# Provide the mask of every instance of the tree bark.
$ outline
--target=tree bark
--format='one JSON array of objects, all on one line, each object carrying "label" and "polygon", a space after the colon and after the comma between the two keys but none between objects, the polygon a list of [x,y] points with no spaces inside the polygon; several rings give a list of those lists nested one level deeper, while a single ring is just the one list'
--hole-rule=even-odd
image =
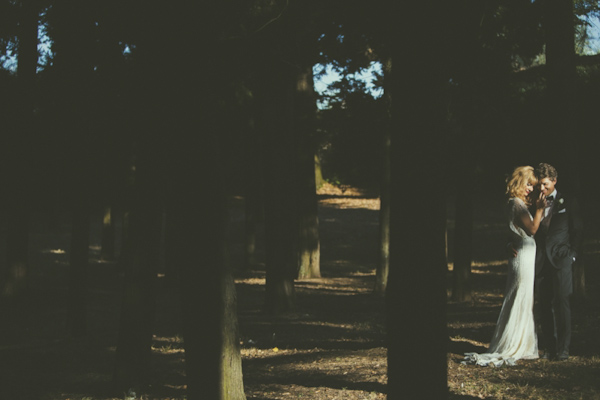
[{"label": "tree bark", "polygon": [[[172,32],[168,32],[169,44],[174,43],[175,65],[173,80],[164,89],[166,93],[165,99],[175,99],[174,104],[168,104],[168,124],[171,134],[165,146],[168,150],[166,160],[168,202],[167,215],[172,227],[171,252],[177,271],[181,299],[184,348],[188,400],[245,400],[242,372],[234,284],[227,262],[226,233],[227,203],[223,185],[222,150],[220,140],[225,113],[220,107],[224,85],[230,78],[226,56],[231,56],[229,42],[221,39],[224,30],[223,23],[230,18],[221,2],[215,2],[195,3],[165,7],[174,13]],[[198,63],[197,53],[190,50],[190,46],[198,46],[211,57]],[[158,12],[165,13],[162,7]]]},{"label": "tree bark", "polygon": [[[392,195],[395,200],[391,215],[390,270],[386,295],[386,311],[388,331],[388,399],[443,399],[448,397],[447,378],[446,277],[447,269],[444,258],[445,230],[445,196],[433,182],[443,181],[441,172],[445,169],[443,143],[447,106],[444,102],[444,91],[447,80],[444,61],[445,3],[438,1],[433,3],[412,2],[402,4],[394,15],[395,29],[393,37],[399,38],[392,54],[394,61],[392,136]],[[425,31],[419,30],[419,15],[427,15],[431,22],[430,28]],[[420,31],[419,40],[414,39],[415,31]]]},{"label": "tree bark", "polygon": [[274,313],[290,311],[295,307],[295,296],[294,281],[298,273],[298,218],[295,186],[297,182],[296,155],[296,144],[293,125],[293,111],[295,87],[296,83],[293,68],[269,49],[265,49],[265,65],[257,95],[261,112],[257,121],[259,132],[263,137],[262,142],[264,146],[264,198],[266,269],[265,305],[268,311]]},{"label": "tree bark", "polygon": [[67,321],[71,335],[75,337],[80,337],[87,334],[87,277],[88,267],[90,226],[88,202],[87,196],[81,191],[82,196],[77,197],[72,212],[72,221],[70,253],[69,278],[69,294],[67,306]]},{"label": "tree bark", "polygon": [[314,158],[315,180],[316,189],[318,190],[324,185],[325,181],[323,177],[321,163],[319,155],[315,152]]},{"label": "tree bark", "polygon": [[304,67],[297,72],[296,79],[296,94],[294,98],[294,120],[295,134],[298,138],[298,148],[297,161],[299,170],[297,186],[299,239],[298,244],[299,269],[298,278],[303,279],[319,278],[321,276],[320,269],[320,245],[319,234],[318,201],[316,190],[316,180],[314,160],[315,153],[314,142],[314,137],[316,129],[316,103],[313,80],[312,65]]},{"label": "tree bark", "polygon": [[245,194],[244,198],[245,202],[245,256],[244,269],[247,271],[251,270],[257,263],[256,249],[259,231],[259,225],[264,217],[264,208],[263,193],[264,189],[263,174],[263,145],[260,141],[255,128],[255,120],[256,116],[254,113],[248,125],[248,133],[246,137],[246,177]]},{"label": "tree bark", "polygon": [[463,160],[468,159],[469,155],[462,155],[459,163],[464,166],[458,169],[457,179],[458,183],[456,203],[454,257],[452,296],[452,300],[460,302],[471,301],[471,274],[472,252],[473,220],[473,173],[470,162]]},{"label": "tree bark", "polygon": [[[298,260],[296,244],[298,222],[293,184],[296,171],[293,164],[294,152],[290,127],[286,125],[286,120],[285,116],[289,110],[281,109],[281,105],[274,103],[274,99],[281,103],[289,102],[290,88],[279,93],[264,103],[266,112],[264,133],[266,134],[265,146],[267,146],[265,161],[265,234],[266,256],[266,308],[273,313],[289,311],[294,308],[295,299],[294,280],[297,275]],[[283,81],[282,85],[284,89],[290,83]]]},{"label": "tree bark", "polygon": [[[390,218],[391,206],[391,136],[390,125],[388,122],[383,133],[382,158],[382,165],[380,191],[379,233],[379,262],[376,271],[376,276],[374,292],[379,295],[385,295],[389,273]],[[384,64],[384,95],[386,98],[388,110],[388,115],[391,119],[392,95],[391,91],[392,71],[392,60],[388,59]]]},{"label": "tree bark", "polygon": [[151,350],[156,304],[156,284],[158,251],[160,244],[159,235],[162,218],[161,210],[154,201],[157,197],[154,188],[156,177],[143,162],[136,167],[136,195],[130,215],[130,250],[129,260],[124,265],[123,293],[114,374],[114,380],[117,390],[127,390],[131,388],[141,389],[150,382]]},{"label": "tree bark", "polygon": [[[222,185],[218,140],[210,132],[218,129],[209,112],[211,105],[204,103],[202,108],[208,113],[199,121],[191,117],[195,108],[190,108],[187,118],[191,125],[204,127],[204,135],[198,135],[198,141],[182,137],[175,143],[182,143],[182,148],[175,147],[170,159],[175,167],[169,179],[171,198],[169,203],[168,218],[172,226],[169,233],[174,236],[169,240],[172,246],[172,259],[176,265],[181,298],[183,335],[185,352],[187,385],[187,398],[193,400],[210,398],[220,400],[245,400],[242,375],[235,288],[228,262],[226,242],[227,204]],[[198,190],[197,181],[210,190]]]},{"label": "tree bark", "polygon": [[115,238],[116,234],[114,220],[113,212],[114,208],[112,206],[108,206],[104,208],[104,213],[102,223],[102,237],[100,259],[104,261],[111,261],[115,259]]},{"label": "tree bark", "polygon": [[29,216],[30,189],[32,176],[29,156],[31,152],[30,146],[35,145],[30,142],[35,128],[34,108],[37,61],[38,56],[37,47],[37,41],[39,10],[39,5],[37,1],[29,1],[23,3],[21,7],[20,20],[17,78],[18,91],[17,127],[16,131],[6,133],[10,136],[9,143],[10,151],[6,153],[8,161],[5,165],[9,168],[7,187],[10,196],[6,203],[8,212],[7,225],[6,254],[6,269],[0,273],[0,297],[9,298],[19,297],[25,293],[27,289],[28,264]]},{"label": "tree bark", "polygon": [[[548,100],[548,127],[542,140],[549,147],[546,154],[557,162],[553,164],[557,169],[561,177],[568,177],[560,182],[561,189],[572,195],[579,196],[581,187],[580,180],[580,165],[579,156],[581,152],[578,147],[581,140],[578,134],[575,103],[576,75],[574,11],[573,1],[565,0],[554,1],[546,0],[544,4],[545,10],[546,56]],[[573,264],[574,295],[580,297],[586,295],[584,262],[577,262]],[[568,137],[566,141],[562,139]]]}]

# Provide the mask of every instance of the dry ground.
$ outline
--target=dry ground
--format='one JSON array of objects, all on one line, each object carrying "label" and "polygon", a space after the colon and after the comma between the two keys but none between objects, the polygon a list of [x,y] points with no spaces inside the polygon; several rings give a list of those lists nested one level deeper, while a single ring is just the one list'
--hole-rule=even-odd
[{"label": "dry ground", "polygon": [[[321,252],[323,279],[297,281],[297,311],[284,316],[271,316],[262,311],[264,291],[264,265],[259,264],[249,273],[236,272],[245,387],[248,399],[260,400],[288,399],[337,400],[385,399],[386,369],[385,328],[383,322],[383,300],[371,294],[377,257],[378,199],[350,188],[344,191],[329,186],[320,193]],[[31,295],[25,305],[0,307],[0,399],[87,399],[91,400],[134,399],[132,395],[112,392],[110,383],[118,326],[121,277],[114,263],[102,263],[98,258],[99,217],[94,220],[89,287],[89,316],[90,334],[86,339],[70,340],[65,331],[65,308],[69,228],[66,218],[54,224],[44,220],[34,225],[31,240]],[[574,308],[573,358],[563,363],[538,360],[519,363],[516,367],[488,368],[460,365],[462,352],[483,350],[488,343],[501,304],[506,265],[502,245],[503,229],[501,204],[480,206],[476,213],[474,284],[474,301],[468,304],[448,303],[449,347],[449,386],[451,399],[600,399],[600,307],[599,284],[600,241],[598,232],[589,232],[585,257],[589,285],[588,298],[575,300]],[[135,396],[146,399],[184,399],[183,356],[177,305],[177,289],[160,279],[157,320],[155,325],[154,358],[155,384]],[[232,198],[230,235],[233,267],[241,265],[243,228],[242,199]],[[449,250],[452,258],[452,207],[449,203]],[[259,261],[263,246],[259,243]]]}]

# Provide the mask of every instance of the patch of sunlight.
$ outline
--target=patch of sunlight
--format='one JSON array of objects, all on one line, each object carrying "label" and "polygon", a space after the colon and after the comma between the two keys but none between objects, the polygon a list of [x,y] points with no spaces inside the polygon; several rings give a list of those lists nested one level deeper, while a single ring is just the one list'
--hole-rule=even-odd
[{"label": "patch of sunlight", "polygon": [[153,340],[162,342],[177,343],[183,343],[183,337],[178,335],[169,337],[164,337],[153,335]]},{"label": "patch of sunlight", "polygon": [[251,348],[241,348],[241,356],[244,357],[262,358],[277,357],[282,356],[288,354],[295,354],[300,352],[294,349],[285,349],[273,348],[261,349],[253,347]]},{"label": "patch of sunlight", "polygon": [[[480,274],[482,273],[489,274],[493,272],[488,271],[484,271],[478,270],[479,268],[494,267],[503,267],[508,265],[508,260],[496,260],[492,261],[472,261],[472,272]],[[448,270],[453,272],[454,268],[454,263],[449,261],[448,266]]]},{"label": "patch of sunlight", "polygon": [[101,246],[99,245],[90,245],[89,248],[90,250],[95,251],[99,251],[101,250]]},{"label": "patch of sunlight", "polygon": [[258,285],[265,285],[267,279],[263,278],[245,278],[243,279],[236,279],[235,282],[237,284]]},{"label": "patch of sunlight", "polygon": [[184,353],[184,349],[183,348],[173,347],[173,345],[169,344],[168,345],[156,347],[157,346],[152,346],[151,349],[154,353],[155,352],[163,354],[169,354]]},{"label": "patch of sunlight", "polygon": [[162,386],[169,388],[179,390],[185,390],[187,387],[187,385],[179,385],[165,384]]},{"label": "patch of sunlight", "polygon": [[459,342],[468,343],[475,346],[485,347],[490,343],[485,343],[467,338],[465,338],[459,335],[459,336],[452,337],[451,340],[453,342]]},{"label": "patch of sunlight", "polygon": [[319,204],[335,208],[344,209],[359,209],[380,210],[380,198],[359,198],[361,199],[344,197],[342,198],[333,198],[323,199],[319,200]]},{"label": "patch of sunlight", "polygon": [[363,326],[359,326],[362,324],[356,325],[352,324],[334,323],[319,321],[300,321],[296,322],[292,322],[292,324],[299,325],[304,325],[322,327],[334,328],[338,328],[350,330],[363,330],[366,328]]},{"label": "patch of sunlight", "polygon": [[484,262],[478,261],[474,261],[472,264],[473,267],[484,267],[499,266],[503,266],[508,265],[508,261],[506,260],[495,260],[493,261],[488,261]]},{"label": "patch of sunlight", "polygon": [[350,276],[372,276],[376,274],[376,271],[374,270],[372,270],[368,272],[362,272],[358,271],[352,272],[351,271]]},{"label": "patch of sunlight", "polygon": [[[489,327],[495,327],[496,323],[494,322],[451,322],[453,323],[448,323],[448,327],[452,329],[469,329],[473,331],[476,331],[482,328]],[[455,341],[468,340],[472,340],[459,335],[457,335],[452,338],[454,342]]]},{"label": "patch of sunlight", "polygon": [[66,251],[62,249],[47,249],[42,251],[43,254],[66,254]]}]

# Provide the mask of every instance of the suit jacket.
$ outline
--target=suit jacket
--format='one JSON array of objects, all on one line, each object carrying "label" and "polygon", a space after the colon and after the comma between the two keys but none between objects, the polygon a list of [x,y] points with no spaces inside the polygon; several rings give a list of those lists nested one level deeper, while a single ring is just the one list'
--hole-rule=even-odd
[{"label": "suit jacket", "polygon": [[535,238],[537,247],[536,256],[536,273],[539,273],[547,260],[554,267],[558,269],[565,268],[571,268],[573,262],[573,258],[579,256],[582,243],[583,235],[583,222],[581,218],[578,200],[574,197],[565,197],[558,191],[554,203],[550,223],[547,232],[540,230],[536,233]]}]

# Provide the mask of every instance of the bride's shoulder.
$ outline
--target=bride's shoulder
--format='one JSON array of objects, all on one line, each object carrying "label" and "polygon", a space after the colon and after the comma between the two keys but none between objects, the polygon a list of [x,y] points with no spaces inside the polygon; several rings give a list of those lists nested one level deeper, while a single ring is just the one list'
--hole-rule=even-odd
[{"label": "bride's shoulder", "polygon": [[508,203],[507,203],[510,208],[525,208],[527,207],[525,203],[521,198],[515,197],[511,197],[510,199],[509,197]]}]

